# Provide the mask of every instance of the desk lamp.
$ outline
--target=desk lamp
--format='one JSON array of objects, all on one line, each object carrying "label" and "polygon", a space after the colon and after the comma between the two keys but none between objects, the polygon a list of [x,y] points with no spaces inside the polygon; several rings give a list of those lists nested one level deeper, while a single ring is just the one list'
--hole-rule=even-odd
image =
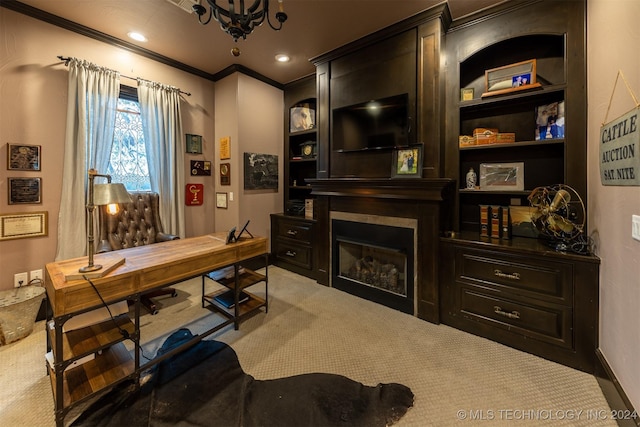
[{"label": "desk lamp", "polygon": [[[87,225],[88,255],[88,265],[79,269],[79,273],[84,273],[93,272],[102,269],[102,265],[94,265],[94,254],[95,250],[94,243],[94,213],[96,206],[107,205],[107,212],[112,215],[118,214],[119,208],[118,204],[131,202],[130,196],[123,183],[111,183],[111,175],[100,174],[94,169],[88,169],[88,197],[86,206],[88,217]],[[107,184],[94,184],[95,177],[103,177],[107,178]]]}]

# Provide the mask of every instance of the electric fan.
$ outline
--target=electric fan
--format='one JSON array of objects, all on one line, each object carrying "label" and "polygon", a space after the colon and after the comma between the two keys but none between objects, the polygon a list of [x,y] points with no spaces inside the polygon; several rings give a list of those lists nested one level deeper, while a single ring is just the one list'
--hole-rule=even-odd
[{"label": "electric fan", "polygon": [[557,184],[552,186],[538,187],[533,190],[528,197],[531,206],[535,208],[531,215],[533,223],[543,238],[547,238],[557,251],[571,251],[582,254],[590,253],[591,240],[584,233],[585,219],[586,215],[584,203],[575,189],[563,184]]}]

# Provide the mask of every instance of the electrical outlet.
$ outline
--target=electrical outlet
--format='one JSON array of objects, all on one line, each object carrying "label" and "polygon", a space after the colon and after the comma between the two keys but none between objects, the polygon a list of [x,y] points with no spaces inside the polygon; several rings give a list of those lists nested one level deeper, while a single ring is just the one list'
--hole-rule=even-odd
[{"label": "electrical outlet", "polygon": [[26,272],[22,272],[24,273],[20,273],[14,274],[14,287],[26,286],[28,283],[28,273]]},{"label": "electrical outlet", "polygon": [[43,280],[43,273],[42,269],[38,269],[36,270],[32,270],[30,273],[30,279],[29,283],[33,282],[37,279],[39,279],[41,283]]},{"label": "electrical outlet", "polygon": [[640,215],[632,215],[632,238],[636,240],[640,241]]}]

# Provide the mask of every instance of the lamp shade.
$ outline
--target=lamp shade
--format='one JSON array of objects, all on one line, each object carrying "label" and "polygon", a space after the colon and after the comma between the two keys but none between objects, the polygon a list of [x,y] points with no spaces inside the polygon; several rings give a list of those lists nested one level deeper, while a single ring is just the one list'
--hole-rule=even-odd
[{"label": "lamp shade", "polygon": [[103,205],[126,203],[131,203],[131,198],[123,183],[109,183],[107,184],[94,184],[94,204],[98,206]]}]

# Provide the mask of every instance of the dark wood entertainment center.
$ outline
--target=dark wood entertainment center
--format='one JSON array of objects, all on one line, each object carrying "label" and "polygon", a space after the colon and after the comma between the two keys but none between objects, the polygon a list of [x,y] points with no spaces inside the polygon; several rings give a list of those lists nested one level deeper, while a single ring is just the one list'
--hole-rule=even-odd
[{"label": "dark wood entertainment center", "polygon": [[[312,60],[316,66],[316,74],[285,87],[285,151],[289,156],[284,175],[289,187],[285,194],[285,213],[272,215],[272,251],[276,264],[316,279],[319,283],[331,286],[331,213],[338,212],[415,219],[417,223],[417,317],[436,323],[440,322],[587,372],[595,372],[598,329],[599,259],[594,256],[557,252],[537,238],[492,239],[480,236],[479,205],[528,206],[527,197],[534,187],[563,183],[577,190],[586,204],[586,6],[584,1],[514,0],[452,22],[446,2]],[[333,113],[340,108],[407,93],[409,122],[408,144],[422,144],[424,156],[420,178],[391,178],[392,147],[348,152],[334,148]],[[464,174],[484,163],[514,163],[524,164],[524,190],[496,191],[466,190]],[[301,190],[295,147],[301,142],[289,130],[289,107],[303,100],[313,100],[316,116],[315,129],[301,138],[315,137],[316,149]],[[485,71],[535,58],[538,87],[485,97]],[[535,108],[564,100],[565,135],[547,141],[536,138]],[[480,127],[516,133],[515,143],[460,147],[458,138]],[[290,214],[286,209],[293,198],[313,199],[313,218]],[[461,100],[461,89],[474,90],[470,99]]]}]

